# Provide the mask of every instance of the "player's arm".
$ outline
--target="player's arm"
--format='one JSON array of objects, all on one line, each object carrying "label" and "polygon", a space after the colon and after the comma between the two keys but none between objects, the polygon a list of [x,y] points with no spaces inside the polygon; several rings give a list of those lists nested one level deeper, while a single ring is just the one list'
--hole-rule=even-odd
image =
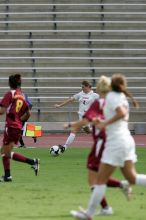
[{"label": "player's arm", "polygon": [[59,104],[57,104],[53,105],[57,108],[59,108],[65,105],[74,101],[75,99],[72,97],[68,99]]},{"label": "player's arm", "polygon": [[80,130],[81,128],[89,123],[89,120],[85,118],[82,119],[74,122],[64,124],[64,128],[66,129],[70,128],[72,130],[70,131],[76,132]]},{"label": "player's arm", "polygon": [[116,114],[111,118],[108,120],[106,120],[104,121],[97,118],[98,119],[93,119],[93,123],[97,125],[96,126],[100,129],[104,128],[113,123],[125,117],[127,112],[127,110],[124,106],[120,106],[115,109]]},{"label": "player's arm", "polygon": [[7,109],[11,103],[12,101],[12,93],[11,92],[7,92],[4,96],[0,102],[0,115],[2,115],[6,113]]},{"label": "player's arm", "polygon": [[78,121],[66,124],[65,125],[64,127],[67,128],[71,128],[71,130],[75,132],[79,131],[82,127],[88,125],[89,123],[92,124],[92,119],[96,117],[98,113],[99,109],[99,102],[95,101],[94,101],[89,108],[85,114],[84,113],[83,119],[82,119]]},{"label": "player's arm", "polygon": [[107,126],[125,117],[127,112],[127,109],[123,106],[119,106],[121,107],[117,107],[116,110],[116,114],[110,119],[106,121],[105,122],[105,126]]},{"label": "player's arm", "polygon": [[20,120],[23,122],[28,120],[30,116],[30,114],[31,114],[29,109],[21,116]]}]

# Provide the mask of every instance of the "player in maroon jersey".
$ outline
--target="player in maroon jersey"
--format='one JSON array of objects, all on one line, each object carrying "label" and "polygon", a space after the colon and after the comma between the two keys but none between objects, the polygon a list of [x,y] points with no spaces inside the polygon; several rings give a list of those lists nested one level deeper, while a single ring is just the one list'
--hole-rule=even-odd
[{"label": "player in maroon jersey", "polygon": [[9,78],[9,82],[10,90],[4,96],[0,102],[0,114],[6,114],[6,120],[4,133],[3,144],[1,148],[1,153],[4,170],[4,174],[1,178],[0,181],[3,182],[7,182],[12,181],[12,177],[10,171],[10,159],[12,159],[16,161],[23,162],[31,165],[35,172],[35,175],[37,175],[39,170],[39,159],[33,159],[27,158],[24,156],[18,153],[12,152],[12,150],[15,144],[17,144],[21,136],[22,122],[28,119],[30,115],[30,113],[29,108],[22,91],[21,90],[21,75],[19,74],[14,74],[16,75],[11,75]]},{"label": "player in maroon jersey", "polygon": [[[106,139],[105,130],[101,130],[97,129],[93,124],[92,129],[93,145],[91,149],[91,151],[88,156],[87,162],[88,174],[88,181],[91,188],[91,190],[93,190],[97,180],[97,174],[101,158],[103,152]],[[100,99],[93,102],[87,111],[84,115],[82,120],[69,124],[69,125],[73,130],[77,131],[83,126],[87,124],[93,120],[93,118],[99,117],[102,119],[104,118],[103,113],[103,109],[105,101],[104,100],[104,96],[106,95],[110,88],[110,79],[106,77],[102,76],[99,81],[97,85],[98,94],[100,94]],[[120,187],[127,197],[127,193],[129,193],[129,183],[126,181],[120,181],[112,177],[110,177],[107,183],[107,186],[112,187]],[[109,215],[113,214],[112,207],[109,206],[105,198],[102,199],[101,204],[102,209],[97,213],[100,215]],[[80,211],[71,211],[71,213],[74,217],[78,217],[78,212],[80,215]],[[81,209],[81,213],[82,215],[82,211]]]}]

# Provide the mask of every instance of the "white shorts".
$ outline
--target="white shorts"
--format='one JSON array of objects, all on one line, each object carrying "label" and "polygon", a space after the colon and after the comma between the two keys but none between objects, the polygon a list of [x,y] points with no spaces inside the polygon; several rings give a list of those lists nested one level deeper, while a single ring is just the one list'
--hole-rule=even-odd
[{"label": "white shorts", "polygon": [[135,143],[132,137],[130,135],[123,138],[122,137],[117,139],[112,139],[108,141],[108,139],[105,145],[105,149],[102,156],[101,161],[106,164],[109,164],[115,166],[124,167],[125,161],[130,160],[134,162],[134,164],[137,160],[137,156],[135,152]]}]

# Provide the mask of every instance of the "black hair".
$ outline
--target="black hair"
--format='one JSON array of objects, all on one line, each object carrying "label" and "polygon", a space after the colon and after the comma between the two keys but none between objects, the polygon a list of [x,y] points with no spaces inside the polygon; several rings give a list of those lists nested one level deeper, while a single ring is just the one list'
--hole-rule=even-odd
[{"label": "black hair", "polygon": [[21,88],[21,75],[19,74],[13,74],[15,75],[10,75],[9,78],[9,84],[10,88],[15,89],[19,88],[20,86]]}]

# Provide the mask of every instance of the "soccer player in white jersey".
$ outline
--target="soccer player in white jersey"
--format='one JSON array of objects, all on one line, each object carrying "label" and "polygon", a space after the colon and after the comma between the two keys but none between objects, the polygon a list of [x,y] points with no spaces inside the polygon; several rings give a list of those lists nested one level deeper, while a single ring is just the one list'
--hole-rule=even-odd
[{"label": "soccer player in white jersey", "polygon": [[106,184],[108,179],[113,173],[117,167],[120,167],[122,173],[127,180],[131,184],[136,184],[146,186],[146,175],[142,174],[137,174],[134,164],[136,162],[137,158],[135,151],[135,144],[133,139],[128,128],[129,110],[129,105],[127,100],[127,96],[131,98],[135,107],[139,106],[137,103],[129,93],[127,90],[127,84],[126,80],[124,76],[120,74],[113,74],[111,82],[111,90],[106,97],[104,112],[105,120],[100,120],[102,119],[97,118],[94,122],[99,129],[106,128],[107,139],[106,141],[105,148],[102,155],[101,162],[97,176],[97,181],[89,202],[88,207],[86,211],[76,211],[74,217],[78,219],[87,220],[92,220],[96,210],[97,205],[99,205],[101,201],[105,194],[106,188]]},{"label": "soccer player in white jersey", "polygon": [[[58,108],[62,107],[63,106],[74,101],[78,101],[79,103],[79,109],[78,111],[79,119],[82,119],[82,117],[88,109],[93,102],[100,97],[99,96],[99,95],[93,91],[89,82],[85,80],[85,81],[82,82],[82,91],[74,95],[65,101],[59,104],[55,104],[55,107]],[[76,132],[71,132],[64,145],[62,147],[60,144],[60,147],[63,153],[74,140],[76,136]],[[87,127],[83,127],[84,131],[88,133],[90,132],[90,130],[89,126],[85,126]]]},{"label": "soccer player in white jersey", "polygon": [[[69,128],[73,131],[77,131],[81,129],[83,125],[90,123],[90,121],[96,117],[104,118],[103,112],[104,104],[105,106],[105,101],[104,99],[106,95],[110,90],[110,86],[111,82],[110,78],[105,76],[101,76],[98,81],[96,88],[97,93],[101,96],[100,97],[99,99],[94,101],[89,108],[85,114],[84,113],[83,119],[67,124],[64,125],[65,128]],[[98,170],[99,168],[100,162],[105,145],[106,139],[105,129],[99,130],[94,124],[92,127],[92,132],[93,144],[87,158],[88,180],[89,185],[92,192],[94,190],[94,186],[96,183]],[[112,177],[110,177],[107,183],[108,188],[109,187],[119,187],[128,198],[128,193],[131,192],[131,188],[126,180],[120,181],[119,180]],[[109,206],[106,198],[104,197],[101,202],[100,205],[101,205],[101,209],[97,212],[97,215],[112,215],[113,213],[112,207]],[[72,210],[71,213],[72,216],[76,216],[76,211]],[[82,209],[79,210],[83,210],[83,207]]]}]

